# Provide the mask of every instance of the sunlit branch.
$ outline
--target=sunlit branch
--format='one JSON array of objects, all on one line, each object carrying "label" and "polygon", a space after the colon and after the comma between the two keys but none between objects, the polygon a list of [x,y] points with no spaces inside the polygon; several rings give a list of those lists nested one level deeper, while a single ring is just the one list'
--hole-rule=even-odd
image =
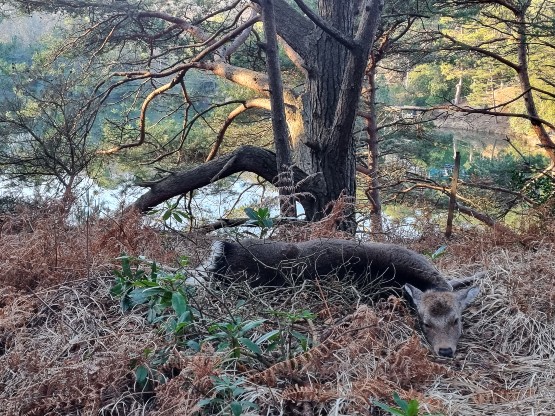
[{"label": "sunlit branch", "polygon": [[211,106],[203,111],[195,115],[185,126],[181,135],[182,140],[178,148],[165,153],[159,156],[154,159],[140,164],[144,165],[149,165],[157,162],[181,150],[184,144],[184,140],[185,140],[196,121],[203,118],[206,114],[217,108],[218,108],[232,104],[236,104],[242,101],[239,100],[234,100],[221,103],[215,104]]},{"label": "sunlit branch", "polygon": [[457,46],[458,49],[472,51],[491,58],[496,60],[511,68],[516,71],[520,71],[520,66],[498,54],[483,48],[466,44],[443,32],[439,32],[444,38],[449,40],[452,43]]},{"label": "sunlit branch", "polygon": [[258,98],[243,102],[240,106],[236,107],[233,111],[229,113],[222,127],[219,132],[215,142],[205,160],[206,162],[212,160],[216,156],[223,141],[225,133],[234,120],[241,114],[247,110],[251,108],[262,108],[270,110],[270,100],[266,98]]}]

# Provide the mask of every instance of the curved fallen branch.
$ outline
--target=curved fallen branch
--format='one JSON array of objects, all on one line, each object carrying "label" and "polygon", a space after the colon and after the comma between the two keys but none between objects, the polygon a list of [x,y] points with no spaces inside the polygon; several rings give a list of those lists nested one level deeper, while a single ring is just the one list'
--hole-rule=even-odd
[{"label": "curved fallen branch", "polygon": [[[174,172],[164,179],[146,184],[150,189],[133,203],[132,207],[142,212],[146,212],[151,208],[173,197],[198,189],[218,180],[243,171],[255,173],[270,182],[275,183],[278,173],[275,153],[269,150],[253,146],[242,146],[231,153],[202,164],[189,170]],[[308,195],[317,194],[322,191],[322,185],[318,177],[309,177],[301,169],[293,167],[294,184],[298,184],[299,199],[305,210],[307,216],[313,215],[314,207],[313,199]]]}]

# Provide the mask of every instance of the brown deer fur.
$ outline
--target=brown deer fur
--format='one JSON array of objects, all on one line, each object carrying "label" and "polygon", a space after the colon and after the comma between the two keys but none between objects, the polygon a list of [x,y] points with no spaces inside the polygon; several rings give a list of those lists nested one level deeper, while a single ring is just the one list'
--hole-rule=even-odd
[{"label": "brown deer fur", "polygon": [[419,316],[424,334],[437,354],[450,357],[454,355],[457,343],[462,331],[461,318],[462,312],[479,292],[479,288],[473,287],[454,290],[452,284],[422,255],[398,245],[378,243],[366,243],[349,240],[331,239],[320,239],[297,243],[291,243],[254,239],[248,239],[237,242],[218,241],[213,244],[211,256],[201,267],[200,273],[206,273],[218,279],[230,281],[240,279],[248,280],[252,286],[283,286],[301,279],[312,279],[332,275],[343,279],[347,278],[363,284],[371,283],[375,286],[399,288],[404,287],[414,305]]}]

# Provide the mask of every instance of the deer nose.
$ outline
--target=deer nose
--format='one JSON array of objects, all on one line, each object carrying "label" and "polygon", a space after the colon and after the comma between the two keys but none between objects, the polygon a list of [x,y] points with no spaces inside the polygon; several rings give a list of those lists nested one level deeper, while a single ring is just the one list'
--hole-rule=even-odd
[{"label": "deer nose", "polygon": [[453,356],[453,352],[452,348],[439,348],[438,353],[439,355],[443,357],[447,357],[452,358]]}]

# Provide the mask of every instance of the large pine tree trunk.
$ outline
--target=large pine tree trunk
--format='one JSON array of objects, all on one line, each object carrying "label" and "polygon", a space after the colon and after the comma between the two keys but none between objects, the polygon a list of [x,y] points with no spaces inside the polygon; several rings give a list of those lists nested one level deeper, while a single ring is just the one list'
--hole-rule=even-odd
[{"label": "large pine tree trunk", "polygon": [[[298,96],[290,90],[286,97],[286,116],[292,143],[293,161],[297,169],[294,173],[298,186],[296,191],[310,221],[318,220],[327,214],[331,208],[330,204],[342,196],[355,199],[355,146],[352,134],[367,61],[383,6],[383,0],[365,0],[360,8],[357,0],[318,0],[318,16],[302,2],[299,6],[307,16],[301,14],[285,0],[274,0],[277,32],[299,57],[305,74],[304,91]],[[193,178],[203,175],[216,175],[196,181],[197,185],[179,180],[193,172],[175,175],[150,186],[150,191],[138,200],[134,206],[144,211],[168,197],[194,189],[201,183],[210,182],[236,172],[240,167],[274,181],[273,173],[276,169],[253,159],[254,148],[243,147],[230,156],[223,165],[217,159],[195,169]],[[211,71],[232,81],[262,92],[268,89],[267,76],[219,62],[201,62],[196,67]],[[354,231],[354,206],[347,204],[342,221],[338,224],[340,228]],[[273,157],[268,153],[265,158]]]},{"label": "large pine tree trunk", "polygon": [[[362,10],[359,26],[355,35],[354,28],[356,10],[359,2],[355,0],[319,0],[320,16],[332,27],[354,42],[351,49],[322,31],[317,30],[305,61],[307,65],[306,90],[302,97],[302,129],[293,127],[289,129],[297,134],[294,140],[294,161],[307,175],[318,175],[322,186],[314,192],[312,212],[306,214],[313,220],[318,219],[325,215],[330,208],[329,204],[342,196],[354,200],[356,188],[355,177],[355,148],[352,133],[367,60],[383,4],[377,0],[370,2]],[[345,214],[347,220],[340,225],[343,229],[354,229],[353,207],[348,205]]]},{"label": "large pine tree trunk", "polygon": [[[315,39],[309,57],[304,60],[308,63],[306,90],[302,97],[302,114],[303,124],[302,135],[294,141],[294,158],[297,165],[309,175],[321,175],[323,183],[321,191],[314,195],[314,206],[310,216],[314,219],[318,219],[325,215],[326,208],[330,201],[336,200],[342,193],[348,196],[354,196],[355,186],[355,175],[354,154],[345,159],[334,146],[330,137],[333,132],[342,84],[349,53],[348,49],[325,33],[320,31]],[[353,33],[353,1],[319,0],[319,9],[321,17],[344,34],[351,37]]]}]

